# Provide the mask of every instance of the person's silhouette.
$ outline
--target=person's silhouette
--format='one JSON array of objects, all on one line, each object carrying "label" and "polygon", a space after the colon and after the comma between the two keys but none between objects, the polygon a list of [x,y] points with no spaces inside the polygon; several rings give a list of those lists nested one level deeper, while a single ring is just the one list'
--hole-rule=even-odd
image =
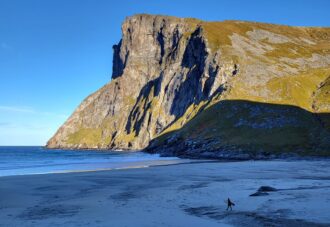
[{"label": "person's silhouette", "polygon": [[228,197],[227,202],[227,209],[226,210],[228,211],[230,207],[230,210],[232,210],[232,206],[236,206],[235,205]]}]

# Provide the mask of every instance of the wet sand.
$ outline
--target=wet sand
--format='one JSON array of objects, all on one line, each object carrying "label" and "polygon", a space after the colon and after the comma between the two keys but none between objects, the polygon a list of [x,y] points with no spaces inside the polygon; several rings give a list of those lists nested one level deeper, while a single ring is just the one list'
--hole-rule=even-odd
[{"label": "wet sand", "polygon": [[[262,161],[191,163],[143,168],[90,172],[0,177],[0,226],[330,226],[330,161],[323,161]],[[259,187],[265,185],[280,189],[265,196],[251,197],[249,195],[257,191]],[[237,204],[232,211],[226,211],[225,201],[229,197]]]}]

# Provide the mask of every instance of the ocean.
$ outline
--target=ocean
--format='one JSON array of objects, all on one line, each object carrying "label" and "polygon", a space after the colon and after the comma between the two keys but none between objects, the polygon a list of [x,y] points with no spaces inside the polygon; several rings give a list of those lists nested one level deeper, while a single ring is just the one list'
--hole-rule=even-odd
[{"label": "ocean", "polygon": [[59,173],[93,171],[132,168],[139,168],[148,167],[156,165],[164,165],[180,163],[185,161],[174,157],[161,157],[156,154],[149,154],[141,152],[136,152],[93,150],[70,150],[58,149],[54,150],[36,146],[25,147],[21,146],[0,146],[0,177],[6,176],[38,174]]}]

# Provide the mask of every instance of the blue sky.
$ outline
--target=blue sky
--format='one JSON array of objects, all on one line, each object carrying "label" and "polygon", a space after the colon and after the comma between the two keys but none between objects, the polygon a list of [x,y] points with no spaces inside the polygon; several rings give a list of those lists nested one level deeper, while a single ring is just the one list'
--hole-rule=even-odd
[{"label": "blue sky", "polygon": [[0,0],[0,145],[44,145],[82,100],[88,95],[110,81],[112,66],[112,45],[119,41],[121,35],[120,26],[125,17],[138,13],[144,13],[170,15],[184,17],[194,17],[206,20],[223,20],[228,19],[245,20],[303,26],[330,26],[330,1],[326,0],[252,1],[188,0],[122,0],[118,1],[94,0]]}]

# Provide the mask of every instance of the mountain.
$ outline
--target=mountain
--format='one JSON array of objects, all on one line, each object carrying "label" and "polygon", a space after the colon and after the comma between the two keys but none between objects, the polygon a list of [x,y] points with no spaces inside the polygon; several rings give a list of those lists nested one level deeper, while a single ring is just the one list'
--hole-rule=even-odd
[{"label": "mountain", "polygon": [[150,152],[158,152],[164,155],[222,157],[234,154],[238,157],[265,155],[287,152],[324,155],[330,155],[330,28],[308,27],[297,27],[251,22],[239,21],[206,22],[196,19],[142,14],[126,18],[122,26],[122,38],[118,44],[113,46],[113,73],[111,81],[99,90],[87,97],[47,143],[47,148],[93,148],[116,149],[145,149]]}]

